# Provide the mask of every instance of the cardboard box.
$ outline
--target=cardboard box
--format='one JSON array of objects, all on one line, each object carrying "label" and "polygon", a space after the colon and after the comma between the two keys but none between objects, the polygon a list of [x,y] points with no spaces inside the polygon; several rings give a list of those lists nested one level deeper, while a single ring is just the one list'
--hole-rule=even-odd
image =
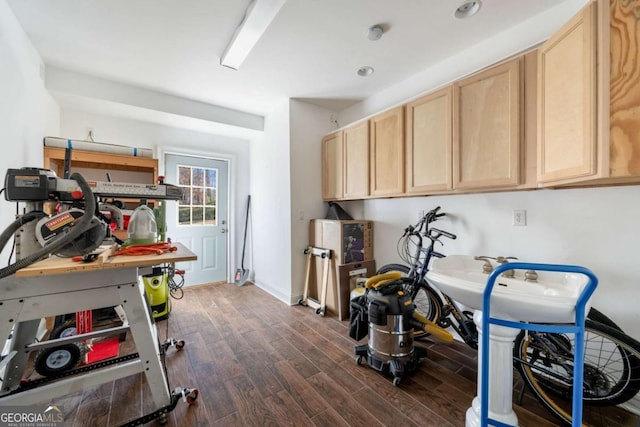
[{"label": "cardboard box", "polygon": [[373,260],[373,222],[366,220],[336,220],[314,219],[310,221],[310,245],[316,247],[327,249],[331,249],[334,253],[336,264],[340,265]]},{"label": "cardboard box", "polygon": [[[341,320],[349,320],[350,298],[350,293],[355,287],[358,278],[367,278],[375,275],[376,269],[375,261],[373,260],[340,265],[337,265],[333,256],[329,261],[329,271],[327,287],[326,309],[330,314],[335,315]],[[318,257],[314,257],[311,264],[312,268],[310,276],[310,296],[318,300],[320,295],[322,282],[323,268],[322,259]]]}]

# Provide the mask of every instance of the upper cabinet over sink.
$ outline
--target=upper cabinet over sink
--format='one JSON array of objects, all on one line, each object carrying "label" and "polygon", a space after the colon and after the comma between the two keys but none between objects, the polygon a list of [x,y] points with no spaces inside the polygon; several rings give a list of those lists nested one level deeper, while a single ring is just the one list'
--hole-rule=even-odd
[{"label": "upper cabinet over sink", "polygon": [[411,102],[406,105],[406,161],[406,193],[411,194],[425,194],[452,190],[452,87],[448,87]]},{"label": "upper cabinet over sink", "polygon": [[636,5],[632,2],[617,0],[601,0],[590,3],[558,31],[540,48],[538,94],[538,180],[542,186],[569,184],[596,184],[637,182],[640,174],[640,48],[640,32]]},{"label": "upper cabinet over sink", "polygon": [[508,187],[516,187],[521,181],[522,129],[521,125],[522,79],[522,58],[517,58],[474,75],[454,84],[453,101],[454,110],[453,119],[453,184],[455,189],[478,189]]}]

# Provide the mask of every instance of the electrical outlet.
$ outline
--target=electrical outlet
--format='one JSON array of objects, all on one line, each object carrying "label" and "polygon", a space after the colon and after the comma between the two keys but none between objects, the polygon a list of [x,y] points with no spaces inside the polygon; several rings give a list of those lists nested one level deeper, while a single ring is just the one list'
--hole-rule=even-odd
[{"label": "electrical outlet", "polygon": [[421,209],[417,211],[417,219],[420,220],[424,217],[425,213],[425,211]]},{"label": "electrical outlet", "polygon": [[516,226],[525,226],[527,225],[526,216],[526,210],[522,209],[518,210],[514,210],[513,213],[513,225]]}]

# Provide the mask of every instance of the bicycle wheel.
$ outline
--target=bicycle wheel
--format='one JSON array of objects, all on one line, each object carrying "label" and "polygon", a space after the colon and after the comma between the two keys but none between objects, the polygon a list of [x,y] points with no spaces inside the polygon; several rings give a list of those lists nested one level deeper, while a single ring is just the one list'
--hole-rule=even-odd
[{"label": "bicycle wheel", "polygon": [[424,281],[421,282],[417,292],[413,298],[414,303],[416,307],[416,311],[432,322],[437,323],[441,315],[443,304],[439,295]]},{"label": "bicycle wheel", "polygon": [[388,264],[383,266],[377,270],[376,274],[382,274],[394,271],[397,271],[401,273],[406,277],[409,273],[411,269],[407,266],[402,264]]},{"label": "bicycle wheel", "polygon": [[[616,329],[587,319],[585,325],[584,377],[583,396],[583,424],[588,425],[606,425],[602,418],[619,418],[612,412],[619,411],[626,412],[613,406],[624,402],[636,395],[640,389],[640,343]],[[525,383],[538,400],[557,417],[571,425],[571,406],[573,375],[574,334],[564,334],[529,332],[521,331],[514,343],[514,362]]]}]

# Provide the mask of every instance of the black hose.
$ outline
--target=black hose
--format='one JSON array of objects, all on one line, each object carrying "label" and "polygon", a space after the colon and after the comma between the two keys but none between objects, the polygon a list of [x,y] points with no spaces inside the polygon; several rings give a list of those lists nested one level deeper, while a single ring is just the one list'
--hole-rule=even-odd
[{"label": "black hose", "polygon": [[13,274],[20,269],[28,266],[46,256],[53,254],[66,245],[74,240],[90,228],[96,209],[95,197],[91,189],[85,179],[78,172],[70,175],[79,185],[85,198],[85,210],[84,214],[75,226],[64,236],[60,239],[53,242],[42,249],[4,268],[0,269],[0,279],[1,279]]}]

